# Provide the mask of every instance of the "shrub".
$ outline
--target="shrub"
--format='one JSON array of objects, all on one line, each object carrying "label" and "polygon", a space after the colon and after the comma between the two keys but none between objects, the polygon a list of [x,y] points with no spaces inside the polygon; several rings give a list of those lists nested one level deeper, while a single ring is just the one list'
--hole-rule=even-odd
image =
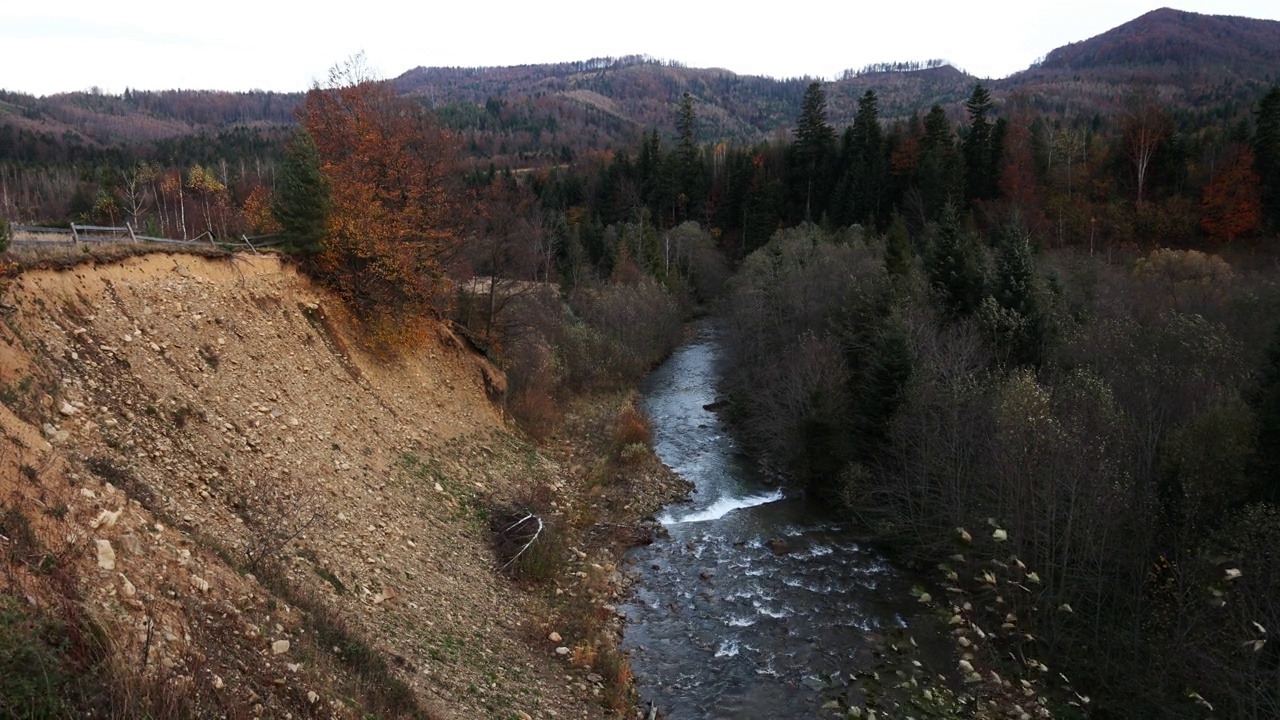
[{"label": "shrub", "polygon": [[619,451],[633,444],[648,445],[652,442],[652,432],[649,421],[642,411],[631,405],[627,405],[620,410],[615,419],[612,441],[615,448]]},{"label": "shrub", "polygon": [[528,435],[536,441],[542,441],[551,434],[559,423],[561,414],[554,399],[546,390],[540,387],[527,387],[517,390],[510,406],[510,411]]}]

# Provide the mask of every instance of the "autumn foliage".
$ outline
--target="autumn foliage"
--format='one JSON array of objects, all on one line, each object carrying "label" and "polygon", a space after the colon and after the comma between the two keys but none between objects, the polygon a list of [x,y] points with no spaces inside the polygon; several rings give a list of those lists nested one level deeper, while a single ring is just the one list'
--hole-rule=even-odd
[{"label": "autumn foliage", "polygon": [[1253,153],[1243,146],[1205,187],[1201,204],[1201,227],[1212,240],[1230,242],[1237,236],[1254,230],[1260,222],[1262,206],[1259,177],[1253,168],[1254,162]]},{"label": "autumn foliage", "polygon": [[412,328],[405,318],[436,316],[443,312],[448,289],[444,273],[445,256],[453,251],[458,237],[454,224],[454,197],[449,186],[457,151],[451,137],[411,101],[397,97],[390,85],[368,79],[310,90],[300,111],[302,122],[315,143],[330,193],[329,218],[317,261],[321,274],[365,320],[384,329],[399,328],[398,333]]}]

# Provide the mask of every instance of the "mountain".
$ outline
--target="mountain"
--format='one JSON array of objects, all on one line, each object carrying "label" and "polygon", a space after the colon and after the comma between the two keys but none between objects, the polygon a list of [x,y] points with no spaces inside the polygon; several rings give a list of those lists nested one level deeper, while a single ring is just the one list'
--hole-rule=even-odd
[{"label": "mountain", "polygon": [[[653,128],[673,135],[677,107],[685,91],[694,97],[700,141],[758,142],[787,132],[796,119],[804,90],[813,78],[776,78],[740,75],[724,69],[693,68],[641,55],[566,63],[483,68],[417,67],[392,80],[401,93],[419,100],[461,135],[473,163],[526,168],[566,162],[581,154],[635,146],[641,134]],[[998,102],[1016,93],[1026,97],[1037,112],[1052,118],[1086,118],[1117,111],[1135,91],[1150,92],[1179,116],[1245,117],[1255,101],[1280,77],[1280,22],[1160,9],[1099,35],[1052,50],[1040,63],[1010,77],[986,83]],[[197,155],[195,147],[182,147],[183,138],[217,138],[234,130],[240,134],[223,142],[243,154],[284,137],[302,93],[126,92],[123,97],[76,92],[39,98],[0,91],[0,161],[41,162],[93,162],[104,148],[123,147],[180,161]],[[979,79],[933,60],[925,66],[910,63],[880,65],[827,83],[828,121],[839,130],[853,121],[858,98],[870,88],[877,92],[882,121],[903,119],[939,103],[958,121],[963,118],[963,102]]]},{"label": "mountain", "polygon": [[1122,69],[1139,70],[1152,75],[1226,76],[1240,80],[1259,79],[1271,82],[1280,68],[1280,22],[1231,16],[1206,15],[1164,8],[1147,13],[1134,20],[1088,40],[1069,44],[1050,52],[1039,66],[1038,70],[1077,72]]},{"label": "mountain", "polygon": [[1061,116],[1086,115],[1114,110],[1134,91],[1150,92],[1170,108],[1192,114],[1222,113],[1229,117],[1249,108],[1273,84],[1280,82],[1280,22],[1230,16],[1205,15],[1166,8],[1150,12],[1100,35],[1052,50],[1039,64],[992,85],[1003,95],[1021,91],[1032,98],[1039,111]]}]

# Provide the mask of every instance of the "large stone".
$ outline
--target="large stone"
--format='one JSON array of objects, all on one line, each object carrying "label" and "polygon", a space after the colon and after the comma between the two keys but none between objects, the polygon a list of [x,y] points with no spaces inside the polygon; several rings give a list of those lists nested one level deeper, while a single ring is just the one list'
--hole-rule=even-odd
[{"label": "large stone", "polygon": [[75,415],[79,410],[69,403],[64,401],[59,408],[59,413],[65,416],[70,416]]},{"label": "large stone", "polygon": [[290,641],[286,639],[278,640],[272,643],[271,650],[274,655],[279,655],[288,652],[290,648]]},{"label": "large stone", "polygon": [[554,643],[558,643],[562,641],[562,636],[557,632],[550,632],[548,639]]},{"label": "large stone", "polygon": [[106,570],[111,570],[115,569],[116,557],[114,550],[108,540],[102,539],[95,539],[97,555],[97,561],[99,568]]}]

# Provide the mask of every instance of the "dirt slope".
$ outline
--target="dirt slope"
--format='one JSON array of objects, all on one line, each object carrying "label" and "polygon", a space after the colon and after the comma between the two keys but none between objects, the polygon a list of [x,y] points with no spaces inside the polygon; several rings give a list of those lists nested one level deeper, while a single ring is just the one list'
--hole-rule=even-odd
[{"label": "dirt slope", "polygon": [[336,301],[271,257],[215,259],[178,255],[147,255],[108,265],[88,265],[65,271],[29,271],[12,280],[4,295],[0,355],[0,508],[8,519],[0,538],[9,557],[0,590],[41,609],[73,606],[106,631],[115,666],[142,669],[143,676],[188,701],[230,717],[355,717],[378,704],[356,678],[368,664],[358,643],[340,647],[333,638],[366,638],[384,663],[435,717],[597,717],[605,711],[545,640],[546,601],[519,590],[498,574],[484,517],[491,500],[513,497],[534,483],[568,493],[581,468],[546,458],[511,432],[498,405],[503,377],[442,327],[413,356],[381,361],[359,348]]}]

